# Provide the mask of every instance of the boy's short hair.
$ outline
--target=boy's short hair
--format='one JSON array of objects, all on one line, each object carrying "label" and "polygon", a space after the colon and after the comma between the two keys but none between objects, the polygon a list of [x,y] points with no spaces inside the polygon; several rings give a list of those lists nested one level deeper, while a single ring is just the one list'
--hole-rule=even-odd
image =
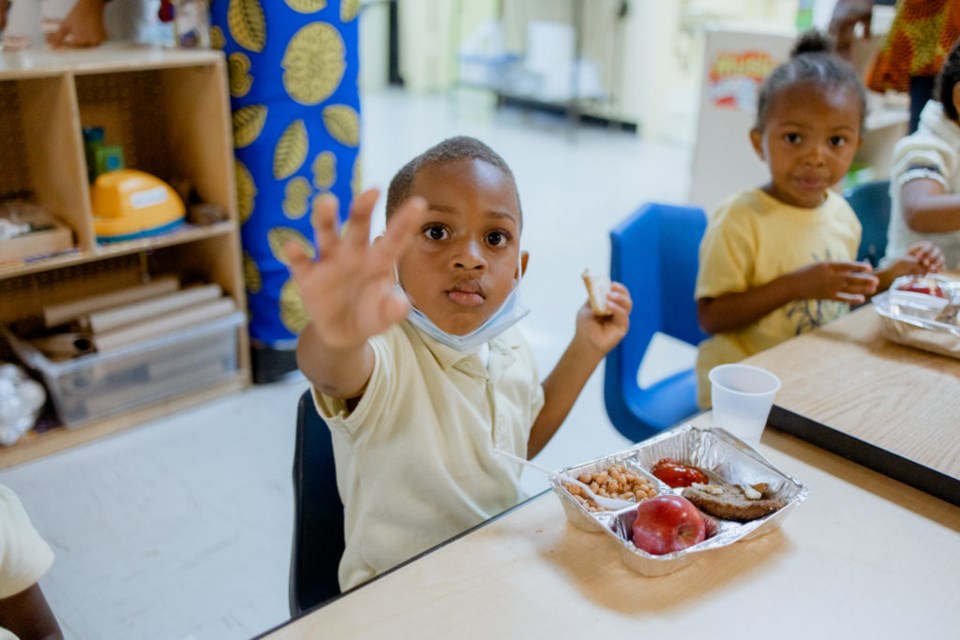
[{"label": "boy's short hair", "polygon": [[960,40],[958,40],[948,54],[936,79],[934,98],[942,104],[944,115],[952,121],[956,122],[960,121],[960,115],[954,102],[953,97],[954,88],[960,81]]},{"label": "boy's short hair", "polygon": [[514,183],[514,188],[517,195],[517,205],[520,216],[519,222],[522,229],[522,211],[520,205],[519,192],[516,188],[516,181],[512,171],[504,159],[486,144],[475,138],[468,136],[457,136],[443,140],[408,162],[396,173],[389,185],[386,203],[386,215],[388,219],[399,205],[411,196],[412,185],[417,174],[423,168],[436,164],[453,162],[464,159],[481,160],[499,169]]}]

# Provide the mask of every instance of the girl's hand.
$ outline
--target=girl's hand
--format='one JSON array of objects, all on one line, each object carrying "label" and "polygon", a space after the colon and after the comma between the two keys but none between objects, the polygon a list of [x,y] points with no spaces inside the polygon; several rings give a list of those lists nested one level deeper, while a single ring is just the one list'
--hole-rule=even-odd
[{"label": "girl's hand", "polygon": [[608,309],[613,314],[609,316],[599,317],[594,315],[588,303],[579,310],[576,323],[576,335],[583,339],[592,347],[604,355],[614,348],[625,336],[629,327],[629,315],[632,308],[632,299],[626,287],[618,282],[612,282],[610,291],[606,300]]},{"label": "girl's hand", "polygon": [[878,278],[872,274],[872,269],[869,264],[854,262],[836,262],[827,261],[814,263],[793,273],[797,290],[796,299],[818,299],[860,304],[876,292],[879,282]]},{"label": "girl's hand", "polygon": [[945,266],[945,259],[941,250],[936,244],[928,241],[920,241],[911,245],[907,251],[907,257],[911,258],[914,266],[913,270],[900,275],[925,275],[928,273],[938,273],[944,270]]},{"label": "girl's hand", "polygon": [[335,197],[328,195],[320,196],[314,202],[311,220],[319,250],[319,259],[313,262],[296,243],[287,243],[285,253],[314,329],[325,345],[332,349],[350,349],[363,345],[368,338],[383,332],[406,317],[410,307],[406,297],[394,287],[395,275],[394,263],[414,238],[413,229],[417,216],[421,215],[425,205],[421,198],[413,198],[399,207],[390,219],[384,236],[370,245],[370,224],[372,212],[379,193],[373,188],[354,199],[343,236],[338,236],[336,219],[338,205]]}]

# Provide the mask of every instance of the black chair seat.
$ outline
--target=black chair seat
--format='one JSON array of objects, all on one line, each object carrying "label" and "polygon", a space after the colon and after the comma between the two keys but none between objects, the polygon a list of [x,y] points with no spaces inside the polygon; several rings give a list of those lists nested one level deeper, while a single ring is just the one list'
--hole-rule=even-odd
[{"label": "black chair seat", "polygon": [[326,424],[317,413],[309,389],[299,398],[293,473],[295,509],[289,587],[290,611],[294,616],[339,595],[338,567],[345,548],[344,533],[344,510],[337,487],[331,434]]}]

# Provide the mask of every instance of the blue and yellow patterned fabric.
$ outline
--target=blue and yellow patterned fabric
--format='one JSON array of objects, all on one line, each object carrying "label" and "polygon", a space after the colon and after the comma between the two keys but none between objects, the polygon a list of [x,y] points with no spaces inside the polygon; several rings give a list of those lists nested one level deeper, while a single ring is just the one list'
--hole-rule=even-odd
[{"label": "blue and yellow patterned fabric", "polygon": [[321,193],[334,193],[345,212],[361,181],[359,156],[358,15],[361,0],[216,0],[211,3],[212,45],[225,51],[228,62],[234,136],[235,163],[246,288],[250,314],[249,332],[253,343],[279,349],[293,349],[296,337],[307,322],[302,300],[286,266],[282,250],[287,241],[300,242],[310,256],[316,253],[309,217],[312,200]]}]

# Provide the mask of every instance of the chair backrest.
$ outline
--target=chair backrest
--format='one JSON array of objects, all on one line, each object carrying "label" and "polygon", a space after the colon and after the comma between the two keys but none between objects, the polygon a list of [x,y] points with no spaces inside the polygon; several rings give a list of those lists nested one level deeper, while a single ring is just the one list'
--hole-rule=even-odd
[{"label": "chair backrest", "polygon": [[881,180],[867,183],[854,187],[845,192],[845,197],[855,212],[862,226],[862,236],[857,258],[859,260],[867,259],[875,268],[885,254],[888,237],[888,230],[891,212],[891,202],[889,192],[889,180]]},{"label": "chair backrest", "polygon": [[[607,357],[605,369],[605,402],[610,419],[620,431],[635,441],[652,435],[691,414],[696,408],[692,372],[688,371],[681,402],[676,402],[676,394],[670,398],[673,407],[658,406],[654,415],[644,415],[640,406],[646,403],[637,386],[637,373],[648,346],[657,331],[695,346],[707,337],[699,327],[694,291],[699,263],[699,246],[706,227],[706,216],[701,208],[647,203],[611,231],[611,278],[624,284],[631,293],[634,302],[628,335]],[[651,393],[666,392],[666,385]]]},{"label": "chair backrest", "polygon": [[340,594],[338,568],[345,547],[344,536],[344,510],[337,487],[331,434],[328,427],[317,413],[309,389],[301,396],[298,406],[295,449],[293,467],[293,483],[295,504],[293,537],[289,583],[290,614],[295,615]]}]

